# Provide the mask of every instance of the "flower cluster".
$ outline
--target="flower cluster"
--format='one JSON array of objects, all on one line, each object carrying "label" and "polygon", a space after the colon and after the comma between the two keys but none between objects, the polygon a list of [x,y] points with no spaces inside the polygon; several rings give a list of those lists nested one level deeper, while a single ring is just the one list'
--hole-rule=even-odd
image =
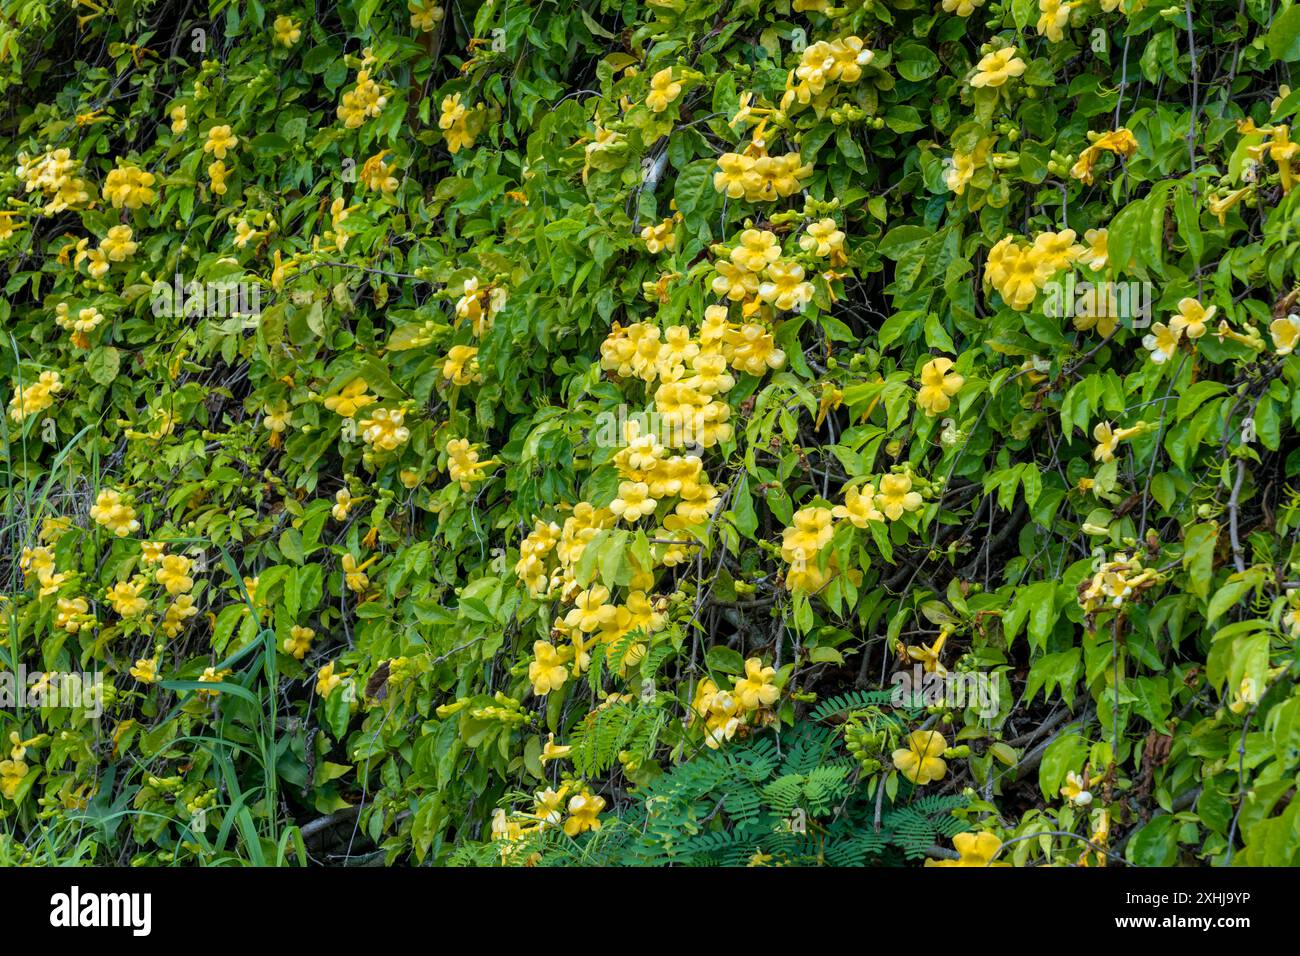
[{"label": "flower cluster", "polygon": [[[735,248],[715,247],[718,258],[714,265],[717,273],[712,282],[712,290],[718,295],[742,304],[743,314],[749,315],[756,311],[760,301],[779,311],[800,311],[811,301],[814,290],[812,284],[805,280],[805,267],[792,260],[782,258],[782,248],[774,232],[750,228],[743,231]],[[826,235],[827,253],[838,246],[842,252],[843,233],[835,243],[833,233]],[[813,249],[820,248],[821,241],[812,236]]]},{"label": "flower cluster", "polygon": [[124,537],[139,530],[140,525],[133,507],[123,499],[120,492],[109,489],[100,492],[94,505],[90,508],[89,516],[98,524],[106,528],[118,537]]},{"label": "flower cluster", "polygon": [[153,187],[156,180],[155,174],[145,171],[134,165],[123,165],[110,171],[107,176],[102,189],[103,198],[108,201],[116,208],[138,209],[155,201],[157,194]]},{"label": "flower cluster", "polygon": [[56,324],[70,333],[70,340],[75,347],[84,349],[89,347],[89,336],[104,320],[104,315],[94,306],[80,308],[74,316],[67,303],[60,303],[56,308]]},{"label": "flower cluster", "polygon": [[357,72],[355,86],[344,93],[337,111],[337,115],[347,129],[359,129],[367,120],[378,117],[387,103],[387,97],[379,83],[372,78],[371,69],[374,61],[369,47],[363,51],[361,65]]},{"label": "flower cluster", "polygon": [[458,482],[462,490],[467,491],[471,490],[475,482],[480,481],[485,477],[484,470],[498,464],[495,459],[480,462],[478,450],[465,438],[452,438],[445,447],[448,473],[452,481]]},{"label": "flower cluster", "polygon": [[1094,167],[1104,153],[1109,153],[1125,158],[1131,157],[1137,150],[1137,142],[1130,130],[1121,127],[1113,131],[1102,133],[1088,131],[1089,146],[1082,150],[1070,171],[1070,175],[1086,184],[1092,184],[1094,177]]},{"label": "flower cluster", "polygon": [[409,429],[404,424],[404,411],[399,408],[381,408],[375,410],[368,419],[364,419],[359,423],[362,429],[362,439],[377,452],[392,452],[408,441],[410,434]]},{"label": "flower cluster", "polygon": [[[923,491],[932,487],[905,469],[881,476],[878,491],[875,482],[846,486],[843,491],[844,504],[833,507],[809,506],[794,513],[790,525],[783,530],[780,555],[789,565],[786,574],[786,586],[793,591],[818,593],[841,572],[835,553],[822,556],[834,533],[834,520],[846,521],[857,529],[868,529],[871,524],[897,521],[922,507],[924,500]],[[849,573],[850,580],[860,580],[861,572],[852,569]]]},{"label": "flower cluster", "polygon": [[10,402],[8,412],[11,420],[20,424],[29,417],[50,407],[54,401],[54,396],[62,390],[63,386],[58,371],[46,371],[41,373],[37,381],[27,386],[17,388]]},{"label": "flower cluster", "polygon": [[83,207],[91,202],[93,187],[78,175],[83,165],[80,160],[72,159],[70,149],[61,148],[30,157],[23,153],[19,154],[18,177],[23,180],[26,192],[40,192],[46,200],[42,210],[44,215],[49,216],[71,209]]},{"label": "flower cluster", "polygon": [[[1058,232],[1044,232],[1037,235],[1031,243],[1007,235],[990,249],[984,272],[984,284],[997,288],[1007,306],[1017,311],[1025,311],[1034,301],[1038,293],[1056,273],[1073,265],[1075,261],[1090,257],[1095,262],[1096,256],[1093,246],[1077,243],[1075,230],[1067,229]],[[1094,316],[1093,325],[1098,321]]]},{"label": "flower cluster", "polygon": [[863,77],[863,69],[874,61],[874,52],[864,46],[863,40],[856,36],[847,36],[835,40],[815,42],[804,49],[798,66],[788,74],[785,91],[781,103],[781,109],[789,111],[796,103],[805,107],[816,100],[820,106],[828,99],[827,90],[829,84],[853,85]]},{"label": "flower cluster", "polygon": [[1139,593],[1159,583],[1160,575],[1156,569],[1143,567],[1140,556],[1135,554],[1132,558],[1122,552],[1116,554],[1112,560],[1102,562],[1090,580],[1079,585],[1078,598],[1080,606],[1088,613],[1109,609],[1121,609]]},{"label": "flower cluster", "polygon": [[482,124],[481,109],[465,106],[461,101],[461,93],[456,93],[443,98],[439,118],[439,128],[443,131],[449,152],[454,154],[465,148],[472,147]]},{"label": "flower cluster", "polygon": [[760,127],[747,147],[741,153],[727,152],[718,157],[713,182],[715,190],[733,199],[744,199],[748,202],[770,202],[793,195],[801,189],[813,173],[813,165],[803,163],[798,151],[775,156],[769,155]]},{"label": "flower cluster", "polygon": [[697,684],[690,711],[689,726],[703,731],[705,744],[712,749],[717,749],[744,729],[764,726],[775,720],[773,708],[780,696],[775,667],[764,666],[760,658],[751,658],[745,661],[745,675],[733,679],[732,689],[720,689],[712,679],[704,678]]},{"label": "flower cluster", "polygon": [[686,326],[674,326],[664,331],[647,323],[635,323],[626,327],[615,325],[601,346],[601,367],[623,378],[638,378],[648,383],[661,380],[654,393],[655,409],[662,422],[663,439],[670,448],[696,444],[708,449],[731,438],[730,406],[720,398],[736,384],[727,367],[757,375],[784,365],[785,353],[776,347],[771,333],[758,323],[730,323],[726,306],[710,306],[697,336],[693,337]]}]

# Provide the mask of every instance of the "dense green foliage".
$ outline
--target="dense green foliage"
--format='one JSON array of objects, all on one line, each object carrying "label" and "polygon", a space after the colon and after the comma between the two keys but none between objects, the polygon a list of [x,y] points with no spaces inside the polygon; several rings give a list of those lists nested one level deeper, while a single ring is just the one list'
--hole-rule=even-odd
[{"label": "dense green foliage", "polygon": [[[1292,0],[1215,0],[1164,7],[1144,0],[494,0],[272,4],[249,0],[0,0],[0,381],[4,381],[0,666],[12,673],[101,674],[102,709],[47,693],[0,715],[0,862],[175,863],[821,864],[1080,863],[1293,865],[1300,862],[1300,706],[1295,639],[1300,632],[1300,305],[1300,147],[1290,141],[1300,9]],[[947,694],[918,700],[891,693],[895,671],[950,678]],[[957,699],[957,678],[992,699]]]}]

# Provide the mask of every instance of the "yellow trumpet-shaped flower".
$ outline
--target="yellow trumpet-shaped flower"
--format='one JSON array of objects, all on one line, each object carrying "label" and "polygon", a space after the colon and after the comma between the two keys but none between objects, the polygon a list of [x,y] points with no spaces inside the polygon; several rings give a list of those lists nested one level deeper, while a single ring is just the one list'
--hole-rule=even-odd
[{"label": "yellow trumpet-shaped flower", "polygon": [[1009,866],[1009,863],[993,863],[993,859],[1002,846],[1002,842],[993,834],[987,831],[979,833],[961,833],[953,837],[953,845],[959,855],[958,860],[926,860],[925,867],[966,867]]},{"label": "yellow trumpet-shaped flower", "polygon": [[911,782],[919,786],[940,780],[945,776],[947,767],[942,755],[947,749],[947,743],[944,737],[936,731],[914,731],[905,738],[906,748],[895,750],[892,755],[894,766]]}]

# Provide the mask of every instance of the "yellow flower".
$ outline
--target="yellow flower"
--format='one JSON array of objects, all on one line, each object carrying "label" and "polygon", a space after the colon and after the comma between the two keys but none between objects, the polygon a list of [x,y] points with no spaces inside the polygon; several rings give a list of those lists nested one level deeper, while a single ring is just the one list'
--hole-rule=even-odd
[{"label": "yellow flower", "polygon": [[121,262],[133,255],[138,248],[138,244],[132,240],[133,234],[132,227],[125,225],[117,225],[110,228],[100,244],[100,249],[111,262]]},{"label": "yellow flower", "polygon": [[369,67],[373,61],[367,47],[362,69],[358,70],[355,87],[344,93],[336,114],[350,130],[358,128],[368,119],[379,115],[386,104],[387,99],[378,83],[370,75]]},{"label": "yellow flower", "polygon": [[921,372],[922,385],[916,396],[917,403],[931,418],[949,409],[951,397],[956,395],[964,383],[964,377],[950,370],[954,363],[948,357],[938,357],[926,363]]},{"label": "yellow flower", "polygon": [[198,609],[195,605],[193,596],[187,594],[181,594],[165,613],[162,625],[163,631],[169,637],[176,637],[185,626],[185,622],[198,614]]},{"label": "yellow flower", "polygon": [[846,518],[856,527],[866,529],[870,521],[883,522],[886,518],[874,505],[875,489],[873,484],[867,483],[858,488],[853,486],[844,490],[844,505],[835,506],[832,510],[833,517],[840,519]]},{"label": "yellow flower", "polygon": [[830,258],[833,264],[843,264],[846,260],[844,251],[845,233],[839,229],[834,219],[825,218],[807,225],[806,233],[799,241],[800,249],[822,258]]},{"label": "yellow flower", "polygon": [[713,183],[715,191],[726,194],[730,199],[740,199],[746,195],[746,184],[748,175],[754,164],[753,158],[741,154],[725,153],[717,159],[718,170],[714,175]]},{"label": "yellow flower", "polygon": [[357,412],[378,400],[374,396],[367,394],[366,390],[368,386],[364,379],[359,378],[353,380],[342,389],[338,395],[325,398],[323,403],[325,408],[336,413],[344,418],[354,418]]},{"label": "yellow flower", "polygon": [[1208,324],[1217,312],[1217,306],[1210,306],[1207,310],[1196,298],[1186,297],[1178,301],[1178,312],[1169,322],[1170,329],[1176,334],[1185,334],[1190,340],[1200,338],[1206,333]]},{"label": "yellow flower", "polygon": [[575,628],[584,633],[590,633],[610,624],[616,617],[617,609],[609,603],[610,594],[607,588],[599,585],[595,585],[578,593],[574,598],[574,608],[568,612],[564,620],[566,627]]},{"label": "yellow flower", "polygon": [[904,513],[916,511],[922,506],[922,494],[912,490],[913,481],[909,474],[888,474],[881,479],[880,489],[875,498],[876,507],[886,515],[891,521],[899,519]]},{"label": "yellow flower", "polygon": [[328,698],[350,672],[335,673],[335,662],[329,662],[320,669],[317,675],[316,692],[323,698]]},{"label": "yellow flower", "polygon": [[1108,463],[1114,459],[1114,455],[1119,443],[1119,439],[1109,422],[1101,422],[1095,426],[1093,436],[1097,444],[1093,454],[1094,460],[1104,463]]},{"label": "yellow flower", "polygon": [[233,134],[229,125],[218,125],[210,129],[203,147],[204,153],[212,153],[216,159],[221,160],[225,158],[229,150],[233,150],[238,144],[240,138]]},{"label": "yellow flower", "polygon": [[443,376],[457,386],[465,386],[482,380],[477,358],[479,350],[475,347],[462,345],[458,345],[450,348],[443,366]]},{"label": "yellow flower", "polygon": [[634,523],[641,518],[653,514],[659,502],[649,496],[649,486],[644,482],[634,482],[624,481],[619,484],[618,495],[609,505],[611,511],[628,523]]},{"label": "yellow flower", "polygon": [[354,502],[353,495],[345,488],[336,492],[335,499],[335,503],[331,509],[331,513],[335,520],[342,521],[346,520]]},{"label": "yellow flower", "polygon": [[566,784],[558,791],[551,788],[534,793],[534,802],[533,815],[543,827],[559,825],[563,819],[564,811],[564,799],[567,789]]},{"label": "yellow flower", "polygon": [[283,644],[284,651],[300,661],[304,659],[309,650],[315,634],[313,629],[296,625],[291,628],[290,637],[286,638]]},{"label": "yellow flower", "polygon": [[563,759],[567,757],[571,751],[571,746],[563,745],[558,745],[554,743],[554,732],[548,734],[548,740],[543,746],[539,760],[543,765],[552,760]]},{"label": "yellow flower", "polygon": [[2,242],[10,237],[19,229],[24,227],[20,224],[15,225],[14,218],[18,214],[10,211],[0,211],[0,242]]},{"label": "yellow flower", "polygon": [[115,208],[137,209],[156,200],[156,193],[153,187],[156,179],[155,175],[132,165],[126,165],[111,170],[106,178],[102,191],[103,198],[111,202]]},{"label": "yellow flower", "polygon": [[945,12],[954,13],[958,16],[965,18],[971,16],[976,9],[984,4],[984,0],[942,0],[942,6]]},{"label": "yellow flower", "polygon": [[365,161],[359,174],[359,180],[368,190],[391,194],[398,189],[400,184],[397,178],[393,175],[393,168],[386,163],[384,159],[389,150],[384,150]]},{"label": "yellow flower", "polygon": [[9,409],[9,417],[17,423],[21,423],[31,416],[51,406],[54,400],[53,396],[62,390],[63,386],[58,372],[46,371],[41,374],[35,383],[16,391],[10,402]]},{"label": "yellow flower", "polygon": [[[724,335],[723,354],[733,368],[757,376],[762,376],[770,369],[774,370],[782,368],[786,361],[786,353],[775,346],[775,338],[761,324],[747,323],[741,326],[729,328]],[[729,408],[724,404],[723,409]]]},{"label": "yellow flower", "polygon": [[1060,794],[1076,806],[1083,807],[1089,805],[1092,801],[1093,797],[1088,788],[1089,784],[1087,778],[1074,772],[1068,772],[1065,785],[1060,790]]},{"label": "yellow flower", "polygon": [[946,763],[941,757],[948,747],[945,738],[936,731],[914,731],[906,737],[907,748],[893,751],[892,758],[895,767],[913,784],[920,786],[943,779],[946,773]]},{"label": "yellow flower", "polygon": [[1109,422],[1100,422],[1094,429],[1093,438],[1098,443],[1094,451],[1094,460],[1104,463],[1111,462],[1118,447],[1119,442],[1143,433],[1146,429],[1146,423],[1138,422],[1135,426],[1116,430],[1112,428]]},{"label": "yellow flower", "polygon": [[292,424],[292,410],[283,399],[273,404],[264,405],[264,416],[263,423],[266,428],[272,432],[274,437],[272,443],[274,447],[278,447],[281,434]]},{"label": "yellow flower", "polygon": [[1283,194],[1289,194],[1294,185],[1295,177],[1292,167],[1292,161],[1300,155],[1300,145],[1289,141],[1289,127],[1284,124],[1278,124],[1267,130],[1269,138],[1259,145],[1249,149],[1248,153],[1257,163],[1267,156],[1278,164]]},{"label": "yellow flower", "polygon": [[1143,345],[1150,353],[1151,360],[1157,364],[1162,364],[1170,359],[1177,350],[1181,334],[1162,323],[1154,323],[1151,329],[1151,333],[1143,337]]},{"label": "yellow flower", "polygon": [[0,762],[0,794],[11,800],[15,798],[18,789],[29,770],[28,766],[21,760],[6,759]]},{"label": "yellow flower", "polygon": [[169,114],[172,133],[178,135],[184,132],[188,125],[187,114],[187,107],[184,105],[178,105],[170,110]]},{"label": "yellow flower", "polygon": [[237,248],[244,248],[251,242],[261,237],[264,234],[256,230],[241,218],[236,224],[236,233],[232,241]]},{"label": "yellow flower", "polygon": [[939,659],[940,654],[948,636],[948,630],[943,630],[931,645],[907,645],[906,650],[908,658],[923,665],[923,670],[927,673],[947,674],[947,670]]},{"label": "yellow flower", "polygon": [[136,580],[119,582],[107,591],[106,596],[116,612],[123,617],[134,617],[143,612],[148,605],[147,601],[140,596],[144,586],[144,581]]},{"label": "yellow flower", "polygon": [[732,262],[720,260],[715,263],[717,274],[710,285],[715,294],[726,297],[732,301],[739,301],[757,294],[760,284],[758,275]]},{"label": "yellow flower", "polygon": [[176,595],[189,591],[193,586],[194,582],[189,573],[191,569],[192,563],[190,559],[182,555],[166,555],[161,560],[161,566],[156,575],[157,582],[163,585],[169,594]]},{"label": "yellow flower", "polygon": [[1270,332],[1277,354],[1283,356],[1292,354],[1300,340],[1300,314],[1293,313],[1285,317],[1274,320],[1270,325]]},{"label": "yellow flower", "polygon": [[[233,672],[229,669],[224,669],[219,671],[214,667],[208,666],[196,680],[205,683],[220,683]],[[198,690],[196,693],[204,696],[213,697],[219,696],[220,691],[212,690]]]},{"label": "yellow flower", "polygon": [[812,562],[824,546],[830,541],[833,534],[832,522],[833,514],[831,509],[816,507],[802,508],[792,516],[792,526],[784,528],[781,549],[782,558],[792,564],[796,562]]},{"label": "yellow flower", "polygon": [[1109,262],[1108,241],[1108,228],[1086,230],[1084,235],[1085,245],[1076,260],[1080,262],[1096,272],[1106,268]]},{"label": "yellow flower", "polygon": [[467,439],[450,439],[445,447],[448,458],[447,466],[450,478],[460,483],[462,490],[469,491],[473,482],[481,480],[486,476],[482,472],[487,468],[497,463],[495,459],[479,461],[478,452]]},{"label": "yellow flower", "polygon": [[1032,245],[1035,252],[1041,256],[1045,264],[1054,272],[1070,267],[1073,263],[1076,256],[1084,252],[1084,247],[1076,243],[1076,232],[1070,228],[1058,232],[1043,232],[1036,236]]},{"label": "yellow flower", "polygon": [[439,123],[440,128],[444,130],[450,129],[452,125],[464,119],[467,114],[467,109],[461,102],[461,96],[458,92],[443,98],[441,105]]},{"label": "yellow flower", "polygon": [[741,706],[746,710],[755,710],[765,707],[769,707],[779,699],[779,690],[775,683],[776,668],[763,666],[760,658],[751,658],[745,661],[745,677],[735,683],[734,693]]},{"label": "yellow flower", "polygon": [[95,504],[89,511],[90,517],[99,524],[107,528],[120,538],[139,530],[140,524],[132,507],[123,501],[120,493],[114,490],[106,490],[99,493]]},{"label": "yellow flower", "polygon": [[811,283],[804,281],[805,270],[802,266],[792,261],[780,260],[769,265],[767,270],[768,280],[759,286],[758,293],[761,298],[779,310],[788,311],[801,311],[811,299],[814,291]]},{"label": "yellow flower", "polygon": [[24,548],[20,555],[20,568],[24,574],[45,577],[55,572],[55,557],[49,547],[41,546],[34,548]]},{"label": "yellow flower", "polygon": [[158,677],[157,671],[158,663],[157,657],[148,659],[139,659],[129,670],[129,674],[138,681],[145,684],[157,683]]},{"label": "yellow flower", "polygon": [[469,109],[461,103],[460,92],[443,98],[439,119],[439,127],[443,130],[449,151],[453,154],[464,148],[472,146],[477,134],[476,109]]},{"label": "yellow flower", "polygon": [[1243,677],[1234,694],[1234,699],[1229,705],[1229,710],[1235,714],[1241,714],[1259,702],[1259,694],[1256,682],[1252,677]]},{"label": "yellow flower", "polygon": [[672,80],[672,68],[666,68],[657,72],[652,78],[650,84],[650,90],[646,98],[646,103],[653,112],[659,113],[664,111],[675,100],[679,97],[682,91],[682,85]]},{"label": "yellow flower", "polygon": [[422,32],[431,32],[444,17],[444,9],[434,0],[408,0],[407,7],[410,14],[410,25]]},{"label": "yellow flower", "polygon": [[1029,307],[1055,270],[1044,251],[1027,243],[1019,243],[1007,236],[991,250],[986,264],[985,279],[997,288],[1007,305],[1017,311],[1023,311]]},{"label": "yellow flower", "polygon": [[568,805],[569,817],[563,824],[564,833],[573,838],[588,830],[599,830],[602,824],[597,815],[605,808],[605,800],[599,796],[592,795],[584,789],[582,793],[576,795],[571,798]]},{"label": "yellow flower", "polygon": [[216,160],[209,165],[207,170],[211,181],[211,188],[214,194],[219,195],[224,195],[227,191],[226,177],[230,174],[223,160]]},{"label": "yellow flower", "polygon": [[165,552],[165,543],[144,541],[141,545],[142,558],[145,563],[150,564],[157,563],[162,560]]},{"label": "yellow flower", "polygon": [[959,855],[959,860],[926,860],[925,867],[969,867],[1008,866],[1009,864],[991,862],[1002,846],[1002,842],[993,834],[987,831],[976,834],[972,833],[961,833],[953,837],[953,844]]},{"label": "yellow flower", "polygon": [[570,676],[561,652],[548,642],[538,640],[534,645],[534,659],[528,666],[528,677],[533,686],[533,692],[538,696],[544,696],[563,685]]},{"label": "yellow flower", "polygon": [[1064,30],[1069,22],[1072,5],[1061,0],[1039,0],[1040,16],[1036,25],[1037,32],[1041,35],[1046,35],[1050,43],[1060,43],[1064,37]]},{"label": "yellow flower", "polygon": [[976,73],[969,82],[975,87],[999,87],[1005,84],[1008,79],[1021,76],[1026,71],[1026,64],[1018,57],[1015,47],[1008,47],[990,53],[982,58],[976,66]]},{"label": "yellow flower", "polygon": [[644,227],[640,234],[642,239],[646,244],[647,251],[652,254],[657,254],[663,251],[673,251],[676,245],[676,236],[674,231],[676,222],[675,218],[667,218],[657,225]]},{"label": "yellow flower", "polygon": [[298,24],[289,16],[281,15],[276,18],[273,25],[276,42],[285,47],[289,47],[297,43],[301,36],[301,30]]},{"label": "yellow flower", "polygon": [[351,554],[344,554],[341,562],[346,587],[357,594],[363,592],[369,587],[369,579],[363,570],[378,560],[379,555],[375,555],[368,559],[364,563],[358,564]]},{"label": "yellow flower", "polygon": [[74,634],[82,629],[95,625],[95,618],[89,614],[89,604],[84,598],[78,597],[69,599],[60,597],[56,603],[56,611],[55,628]]},{"label": "yellow flower", "polygon": [[1072,176],[1088,185],[1093,183],[1093,167],[1103,152],[1110,152],[1126,158],[1130,157],[1137,151],[1137,142],[1130,130],[1121,127],[1113,131],[1104,133],[1088,132],[1090,145],[1081,151],[1071,171]]},{"label": "yellow flower", "polygon": [[410,435],[409,429],[404,426],[404,412],[399,409],[391,409],[379,408],[374,411],[371,417],[360,422],[363,440],[378,451],[387,452],[395,450],[407,441]]}]

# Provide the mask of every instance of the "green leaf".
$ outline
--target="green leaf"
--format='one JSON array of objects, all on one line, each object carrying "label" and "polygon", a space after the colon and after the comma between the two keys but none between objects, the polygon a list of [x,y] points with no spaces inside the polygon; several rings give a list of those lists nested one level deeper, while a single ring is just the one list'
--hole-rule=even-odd
[{"label": "green leaf", "polygon": [[1173,865],[1177,858],[1177,840],[1179,825],[1175,817],[1170,815],[1160,815],[1153,818],[1134,833],[1125,849],[1125,858],[1135,866],[1152,867],[1165,867]]},{"label": "green leaf", "polygon": [[738,675],[743,674],[745,670],[743,657],[736,651],[724,645],[717,645],[706,650],[705,663],[710,671],[727,674]]},{"label": "green leaf", "polygon": [[90,353],[85,366],[88,374],[95,383],[105,386],[111,385],[118,375],[120,367],[120,354],[117,349],[110,346],[101,346]]},{"label": "green leaf", "polygon": [[1274,19],[1265,39],[1270,55],[1276,60],[1286,62],[1300,60],[1300,6],[1293,5]]}]

